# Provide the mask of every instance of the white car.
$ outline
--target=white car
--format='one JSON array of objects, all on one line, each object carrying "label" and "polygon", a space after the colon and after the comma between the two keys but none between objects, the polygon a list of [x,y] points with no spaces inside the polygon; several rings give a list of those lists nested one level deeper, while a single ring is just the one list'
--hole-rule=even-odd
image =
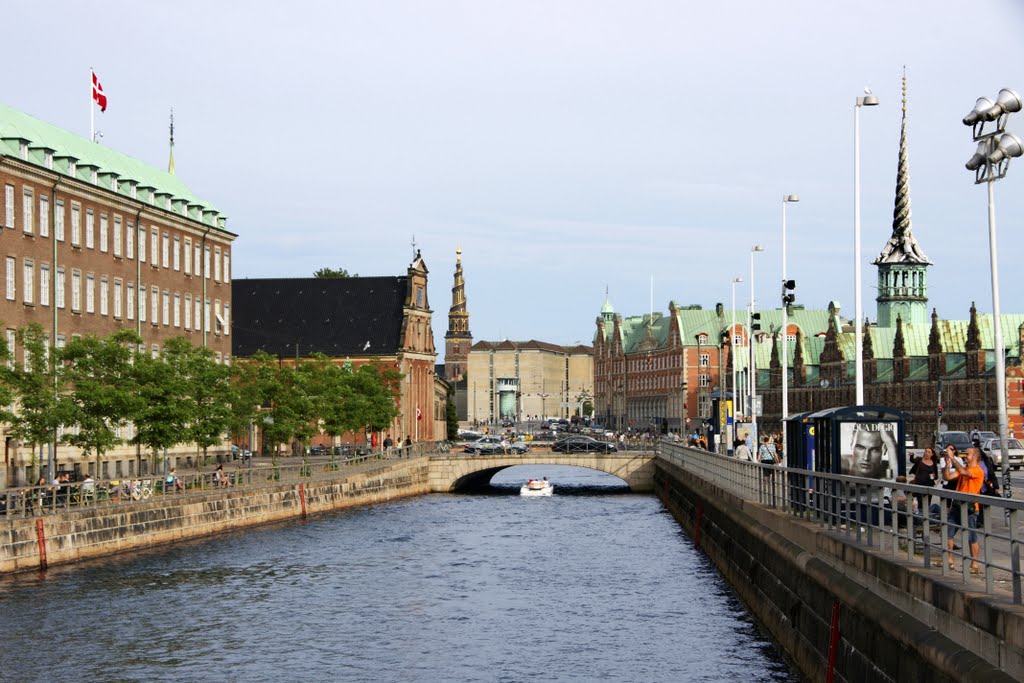
[{"label": "white car", "polygon": [[[1008,461],[1009,465],[1012,469],[1017,470],[1024,466],[1024,447],[1019,440],[1013,438],[1007,439],[1008,455]],[[1002,457],[1000,439],[989,439],[982,442],[982,447],[984,451],[990,455],[995,463],[1000,467],[1002,466]]]}]

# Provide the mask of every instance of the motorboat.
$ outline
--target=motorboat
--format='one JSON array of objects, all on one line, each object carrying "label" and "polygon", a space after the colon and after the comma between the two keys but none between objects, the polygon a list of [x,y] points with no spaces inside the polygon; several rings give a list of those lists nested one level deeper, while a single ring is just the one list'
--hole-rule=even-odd
[{"label": "motorboat", "polygon": [[531,479],[520,488],[520,496],[552,496],[554,488],[553,485],[546,478],[541,480]]}]

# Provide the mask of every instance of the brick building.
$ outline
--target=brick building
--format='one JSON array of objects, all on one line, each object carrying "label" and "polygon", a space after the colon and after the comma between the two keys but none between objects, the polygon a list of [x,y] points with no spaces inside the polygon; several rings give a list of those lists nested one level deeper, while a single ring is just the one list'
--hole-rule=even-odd
[{"label": "brick building", "polygon": [[[404,276],[354,277],[335,279],[301,278],[262,279],[240,279],[233,282],[235,307],[234,318],[233,353],[240,362],[260,351],[277,356],[282,364],[291,364],[314,353],[322,353],[338,365],[348,363],[355,367],[368,363],[382,364],[403,373],[399,403],[400,413],[389,431],[395,440],[429,441],[444,438],[447,385],[435,372],[436,355],[427,290],[429,271],[418,253]],[[363,442],[362,434],[342,437],[343,442]],[[313,442],[328,444],[329,438],[323,436]]]},{"label": "brick building", "polygon": [[[124,327],[135,330],[155,353],[166,339],[181,336],[212,349],[219,360],[230,362],[231,248],[236,235],[227,230],[225,218],[214,206],[194,195],[179,177],[0,104],[0,184],[3,188],[0,239],[5,275],[5,295],[0,301],[0,315],[8,344],[20,362],[22,356],[13,339],[17,328],[36,322],[48,333],[51,344],[59,347],[72,337],[89,334],[104,336]],[[31,473],[31,454],[7,436],[4,442],[4,470],[0,486],[24,484]],[[125,476],[135,473],[136,447],[122,446],[108,453],[98,475],[103,478]],[[59,446],[56,455],[59,469],[86,469],[90,467],[74,448]],[[172,459],[195,449],[184,445],[171,454]],[[120,435],[126,439],[134,435],[130,426]]]}]

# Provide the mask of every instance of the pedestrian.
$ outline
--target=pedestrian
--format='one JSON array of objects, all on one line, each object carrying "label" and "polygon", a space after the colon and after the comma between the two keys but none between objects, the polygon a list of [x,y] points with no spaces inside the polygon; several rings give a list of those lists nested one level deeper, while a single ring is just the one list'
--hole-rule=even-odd
[{"label": "pedestrian", "polygon": [[[948,564],[950,570],[957,571],[953,553],[955,535],[962,527],[967,529],[967,541],[971,558],[971,574],[980,574],[980,568],[978,561],[980,549],[976,532],[980,510],[977,503],[969,503],[967,507],[967,522],[966,527],[962,525],[960,504],[953,504],[949,511],[947,530]],[[956,490],[961,493],[980,494],[986,476],[980,464],[981,456],[980,448],[970,447],[963,465],[954,458],[947,458],[945,475],[946,481],[956,481]]]},{"label": "pedestrian", "polygon": [[[922,457],[915,461],[910,469],[910,474],[912,478],[910,483],[914,485],[923,486],[934,487],[939,477],[938,463],[936,462],[934,448],[928,447],[924,449]],[[917,504],[917,508],[920,513],[927,509],[924,499],[924,494],[916,493],[914,495]]]},{"label": "pedestrian", "polygon": [[753,456],[749,447],[742,439],[736,439],[734,442],[734,451],[735,455],[738,459],[753,462]]},{"label": "pedestrian", "polygon": [[407,435],[405,439],[404,446],[407,448],[411,448],[412,444],[411,437]]},{"label": "pedestrian", "polygon": [[215,469],[213,477],[214,484],[220,487],[228,487],[228,481],[226,473],[223,470],[223,464],[218,464]]},{"label": "pedestrian", "polygon": [[393,441],[389,433],[387,433],[383,442],[383,446],[385,453],[390,454],[391,449],[393,445]]}]

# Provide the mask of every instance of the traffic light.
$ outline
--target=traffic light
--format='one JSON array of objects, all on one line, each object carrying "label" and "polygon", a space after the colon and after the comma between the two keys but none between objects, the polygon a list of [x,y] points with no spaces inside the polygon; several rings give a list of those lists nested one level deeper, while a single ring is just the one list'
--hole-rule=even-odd
[{"label": "traffic light", "polygon": [[795,280],[784,280],[782,284],[782,304],[784,307],[792,304],[795,300],[795,295],[792,290],[795,290]]},{"label": "traffic light", "polygon": [[760,321],[761,317],[761,313],[756,312],[751,315],[752,324],[751,322],[751,331],[760,331],[761,329]]},{"label": "traffic light", "polygon": [[943,414],[943,408],[940,404],[937,408],[937,415],[940,419],[941,418]]}]

